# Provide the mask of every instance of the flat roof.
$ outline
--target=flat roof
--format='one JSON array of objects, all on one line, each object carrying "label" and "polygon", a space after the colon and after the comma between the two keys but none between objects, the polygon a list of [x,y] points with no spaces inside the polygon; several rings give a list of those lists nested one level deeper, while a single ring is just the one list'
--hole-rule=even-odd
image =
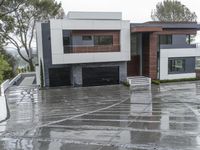
[{"label": "flat roof", "polygon": [[195,29],[200,30],[200,24],[199,24],[196,22],[146,22],[144,23],[131,23],[131,26],[132,28],[137,27],[158,27],[162,28],[175,29]]},{"label": "flat roof", "polygon": [[87,12],[71,11],[73,12],[68,12],[67,17],[67,19],[74,20],[122,20],[122,13],[120,12]]}]

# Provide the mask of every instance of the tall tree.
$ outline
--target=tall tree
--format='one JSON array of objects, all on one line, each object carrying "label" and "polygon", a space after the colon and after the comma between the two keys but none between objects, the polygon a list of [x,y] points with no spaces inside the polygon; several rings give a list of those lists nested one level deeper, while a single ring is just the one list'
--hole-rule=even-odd
[{"label": "tall tree", "polygon": [[[17,50],[22,59],[26,61],[29,65],[30,66],[30,70],[33,71],[34,69],[32,53],[32,48],[34,39],[35,31],[35,26],[37,21],[42,21],[47,20],[51,18],[62,18],[64,14],[64,12],[61,6],[61,3],[58,3],[54,0],[23,0],[23,2],[20,1],[22,0],[16,0],[14,1],[19,3],[19,5],[18,9],[14,9],[13,13],[9,13],[1,18],[2,22],[2,24],[0,21],[0,34],[3,38],[3,40],[6,40],[14,46]],[[25,54],[22,52],[25,51]]]},{"label": "tall tree", "polygon": [[0,0],[0,18],[10,13],[11,13],[19,8],[19,7],[23,2],[23,0]]},{"label": "tall tree", "polygon": [[160,2],[156,5],[156,9],[152,10],[152,12],[151,16],[152,20],[157,21],[174,21],[178,22],[185,21],[189,21],[196,22],[197,18],[195,12],[191,12],[185,5],[181,4],[181,2],[174,0],[166,0],[162,2]]}]

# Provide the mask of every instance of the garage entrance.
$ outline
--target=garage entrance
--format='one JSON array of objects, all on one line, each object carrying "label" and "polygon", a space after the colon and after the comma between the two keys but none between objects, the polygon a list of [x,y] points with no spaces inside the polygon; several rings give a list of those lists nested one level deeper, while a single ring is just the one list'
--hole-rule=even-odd
[{"label": "garage entrance", "polygon": [[82,68],[82,74],[83,82],[83,86],[91,86],[106,85],[119,84],[119,67],[117,66],[113,66],[115,67],[96,67]]},{"label": "garage entrance", "polygon": [[50,87],[61,86],[67,86],[71,85],[70,76],[70,68],[68,67],[64,67],[66,68],[50,68],[49,71],[49,75]]}]

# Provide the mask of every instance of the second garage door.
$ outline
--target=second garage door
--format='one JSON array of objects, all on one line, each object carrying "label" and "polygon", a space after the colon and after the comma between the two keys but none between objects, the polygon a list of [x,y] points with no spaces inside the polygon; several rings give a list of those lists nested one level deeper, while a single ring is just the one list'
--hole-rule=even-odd
[{"label": "second garage door", "polygon": [[117,66],[113,67],[96,67],[82,68],[82,74],[83,82],[83,86],[91,86],[106,85],[119,84],[119,67]]},{"label": "second garage door", "polygon": [[50,87],[61,86],[67,86],[71,85],[70,80],[70,68],[68,67],[64,68],[51,68],[49,69],[49,73]]}]

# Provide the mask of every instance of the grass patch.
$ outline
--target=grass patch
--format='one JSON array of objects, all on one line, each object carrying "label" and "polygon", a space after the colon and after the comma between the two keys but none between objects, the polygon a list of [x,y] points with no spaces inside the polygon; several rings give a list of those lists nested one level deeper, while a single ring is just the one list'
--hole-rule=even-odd
[{"label": "grass patch", "polygon": [[191,81],[196,81],[200,80],[200,79],[196,78],[183,78],[185,79],[180,79],[166,80],[152,80],[152,84],[160,85],[161,83],[165,83],[178,82]]},{"label": "grass patch", "polygon": [[123,85],[127,87],[130,87],[130,84],[126,81],[121,83],[123,84]]},{"label": "grass patch", "polygon": [[152,80],[152,84],[159,85],[160,85],[160,80]]}]

